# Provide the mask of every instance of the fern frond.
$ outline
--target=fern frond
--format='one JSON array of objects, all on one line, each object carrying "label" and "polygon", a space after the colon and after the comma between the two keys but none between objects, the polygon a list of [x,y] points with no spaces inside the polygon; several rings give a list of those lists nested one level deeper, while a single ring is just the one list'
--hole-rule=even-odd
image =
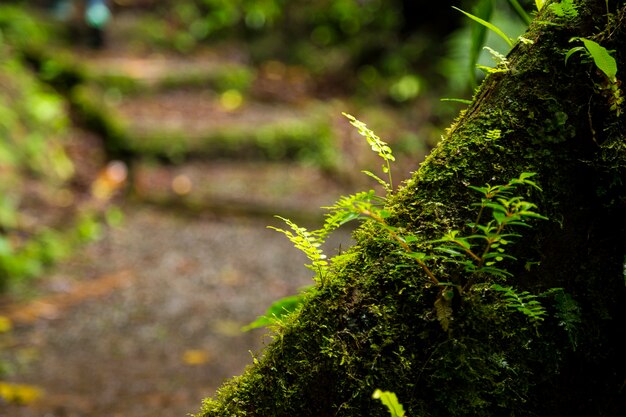
[{"label": "fern frond", "polygon": [[328,234],[342,225],[350,221],[364,217],[363,213],[372,209],[372,207],[382,202],[381,198],[376,196],[374,190],[366,191],[346,196],[342,196],[331,206],[325,206],[321,208],[328,210],[323,228],[317,231],[319,235],[324,237]]},{"label": "fern frond", "polygon": [[492,288],[502,293],[503,295],[503,300],[508,308],[515,310],[527,316],[533,324],[537,325],[544,320],[544,316],[547,314],[545,309],[537,299],[537,296],[532,294],[527,291],[518,292],[511,287],[506,287],[493,283]]},{"label": "fern frond", "polygon": [[328,264],[327,258],[321,247],[324,242],[324,236],[320,236],[320,234],[315,232],[310,232],[305,228],[299,226],[292,221],[286,218],[279,216],[275,216],[287,224],[291,230],[287,230],[272,226],[266,226],[269,228],[277,231],[283,234],[293,243],[294,247],[302,251],[311,262],[307,267],[322,275]]}]

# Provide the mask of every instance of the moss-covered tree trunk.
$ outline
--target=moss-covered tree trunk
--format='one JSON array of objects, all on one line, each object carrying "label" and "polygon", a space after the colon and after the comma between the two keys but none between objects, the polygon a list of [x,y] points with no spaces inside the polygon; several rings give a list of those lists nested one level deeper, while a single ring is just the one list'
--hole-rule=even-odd
[{"label": "moss-covered tree trunk", "polygon": [[[502,184],[524,172],[538,173],[533,178],[541,188],[523,195],[550,219],[533,222],[533,227],[521,229],[515,243],[507,246],[507,253],[515,257],[498,264],[513,275],[500,284],[536,295],[548,313],[538,327],[525,315],[508,307],[501,294],[490,286],[497,279],[483,274],[452,299],[452,319],[447,332],[442,329],[434,305],[442,293],[420,266],[397,253],[399,248],[374,221],[366,222],[355,232],[356,245],[334,263],[326,280],[314,291],[297,314],[293,315],[244,374],[227,382],[213,399],[205,400],[201,417],[249,416],[387,416],[387,410],[371,396],[376,388],[395,392],[410,416],[618,416],[626,410],[626,295],[624,266],[626,250],[626,120],[616,87],[582,51],[565,59],[567,50],[584,43],[569,40],[575,36],[593,40],[612,52],[617,61],[617,79],[626,67],[626,5],[621,1],[587,1],[575,1],[578,11],[560,16],[549,6],[544,7],[520,42],[510,52],[505,72],[491,74],[477,92],[472,104],[457,119],[435,150],[387,204],[392,225],[417,237],[413,250],[431,254],[433,241],[452,229],[468,236],[476,214],[477,193],[467,186]],[[426,262],[441,282],[467,283],[467,273],[457,264],[434,259]]]}]

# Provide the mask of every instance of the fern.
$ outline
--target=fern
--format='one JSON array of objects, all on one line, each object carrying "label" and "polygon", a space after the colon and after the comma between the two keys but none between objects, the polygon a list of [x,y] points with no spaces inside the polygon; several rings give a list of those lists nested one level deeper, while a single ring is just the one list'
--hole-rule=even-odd
[{"label": "fern", "polygon": [[492,57],[496,63],[496,67],[494,68],[489,67],[481,65],[477,65],[478,68],[488,73],[505,72],[509,72],[509,61],[505,56],[491,48],[486,45],[483,49],[487,50],[492,56]]},{"label": "fern", "polygon": [[577,17],[578,15],[577,5],[575,5],[573,0],[562,0],[558,3],[552,3],[548,6],[553,13],[559,17],[569,19]]},{"label": "fern", "polygon": [[573,350],[575,351],[577,347],[578,326],[581,324],[581,311],[580,307],[573,297],[561,290],[557,294],[555,299],[556,303],[556,310],[555,317],[559,320],[558,324],[566,331],[568,338]]},{"label": "fern", "polygon": [[287,230],[272,226],[267,227],[273,229],[285,235],[294,245],[294,247],[302,251],[311,262],[307,267],[317,272],[321,280],[323,280],[324,273],[328,264],[327,258],[321,247],[324,242],[324,234],[318,231],[310,232],[305,228],[299,226],[292,221],[277,215],[276,217],[284,221],[289,226],[291,230]]},{"label": "fern", "polygon": [[[285,218],[278,216],[290,229],[268,226],[283,234],[300,250],[306,255],[310,262],[307,267],[315,271],[318,283],[324,286],[329,264],[321,248],[328,235],[342,225],[353,220],[369,220],[387,235],[385,239],[399,245],[396,253],[410,259],[419,266],[433,285],[439,287],[439,293],[434,303],[437,319],[445,331],[449,330],[453,318],[452,299],[456,292],[461,295],[478,280],[493,282],[497,279],[502,281],[513,275],[497,265],[505,259],[516,259],[506,253],[506,246],[521,235],[509,232],[509,228],[516,226],[529,226],[528,219],[547,219],[535,212],[536,206],[515,193],[520,185],[542,190],[532,179],[534,173],[522,173],[505,184],[492,186],[488,184],[481,187],[469,186],[481,195],[480,202],[472,205],[479,208],[475,222],[466,224],[472,230],[469,235],[463,236],[460,230],[451,230],[439,239],[425,243],[434,244],[432,253],[419,252],[413,249],[414,243],[420,241],[419,237],[389,223],[390,212],[384,205],[392,193],[390,162],[395,160],[389,146],[364,124],[352,116],[343,113],[367,140],[371,147],[385,162],[382,170],[388,174],[388,182],[368,172],[372,176],[386,188],[386,197],[378,197],[373,190],[340,197],[334,205],[325,207],[328,211],[322,228],[310,231]],[[545,311],[535,297],[527,292],[517,293],[510,287],[496,286],[503,293],[508,306],[527,315],[536,323],[542,322]],[[460,282],[445,282],[437,278],[429,265],[433,259],[462,266],[466,274]],[[270,308],[267,315],[249,326],[256,327],[279,320],[282,315],[294,310],[305,294],[284,300]],[[501,138],[502,132],[497,128],[486,132],[487,140],[496,141]],[[486,210],[491,212],[490,220],[483,220]]]},{"label": "fern", "polygon": [[509,309],[515,310],[527,316],[531,323],[537,325],[544,320],[544,316],[547,314],[545,309],[537,299],[537,296],[532,294],[527,291],[517,292],[511,286],[505,287],[494,283],[491,288],[502,293],[504,302]]},{"label": "fern", "polygon": [[375,191],[371,190],[366,192],[361,192],[347,196],[342,196],[334,205],[321,208],[328,210],[323,228],[316,232],[317,234],[324,237],[337,228],[353,220],[359,219],[363,217],[363,213],[368,211],[377,205],[382,204],[385,200],[375,195]]},{"label": "fern", "polygon": [[383,141],[371,130],[362,122],[351,115],[346,113],[341,113],[350,120],[350,124],[357,128],[359,134],[365,137],[372,150],[378,154],[383,159],[385,163],[382,168],[383,172],[387,174],[388,180],[384,181],[379,177],[369,171],[362,171],[367,175],[372,177],[380,183],[385,189],[389,193],[393,192],[393,183],[391,173],[391,162],[395,161],[392,150],[387,143]]}]

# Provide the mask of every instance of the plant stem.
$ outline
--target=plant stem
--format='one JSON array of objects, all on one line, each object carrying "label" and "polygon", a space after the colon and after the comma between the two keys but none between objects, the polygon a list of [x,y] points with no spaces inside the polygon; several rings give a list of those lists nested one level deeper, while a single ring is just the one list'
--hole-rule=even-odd
[{"label": "plant stem", "polygon": [[[408,253],[414,252],[406,242],[393,230],[388,225],[383,218],[369,210],[362,210],[360,213],[371,218],[377,222],[385,227],[387,231],[396,242]],[[413,258],[423,270],[432,282],[436,285],[440,285],[439,281],[428,267],[421,259]]]}]

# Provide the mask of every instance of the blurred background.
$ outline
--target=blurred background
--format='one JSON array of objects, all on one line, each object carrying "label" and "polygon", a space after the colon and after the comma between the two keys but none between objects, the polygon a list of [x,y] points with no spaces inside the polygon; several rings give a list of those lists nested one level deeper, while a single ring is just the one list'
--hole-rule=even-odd
[{"label": "blurred background", "polygon": [[[325,207],[344,195],[378,187],[362,170],[381,175],[381,160],[341,113],[353,114],[392,147],[396,160],[391,171],[396,185],[409,178],[465,105],[484,74],[475,65],[495,66],[491,54],[482,49],[483,43],[505,55],[509,47],[500,37],[481,31],[452,5],[484,17],[515,39],[527,25],[520,10],[530,11],[533,1],[447,0],[426,4],[409,0],[112,0],[0,1],[0,416],[181,416],[198,411],[202,398],[212,395],[224,380],[240,373],[269,339],[264,329],[242,332],[241,328],[263,314],[274,300],[293,294],[312,282],[306,259],[284,237],[265,226],[280,225],[274,215],[285,216],[312,230],[322,225]],[[330,256],[351,245],[349,227],[331,237],[325,249]]]}]

